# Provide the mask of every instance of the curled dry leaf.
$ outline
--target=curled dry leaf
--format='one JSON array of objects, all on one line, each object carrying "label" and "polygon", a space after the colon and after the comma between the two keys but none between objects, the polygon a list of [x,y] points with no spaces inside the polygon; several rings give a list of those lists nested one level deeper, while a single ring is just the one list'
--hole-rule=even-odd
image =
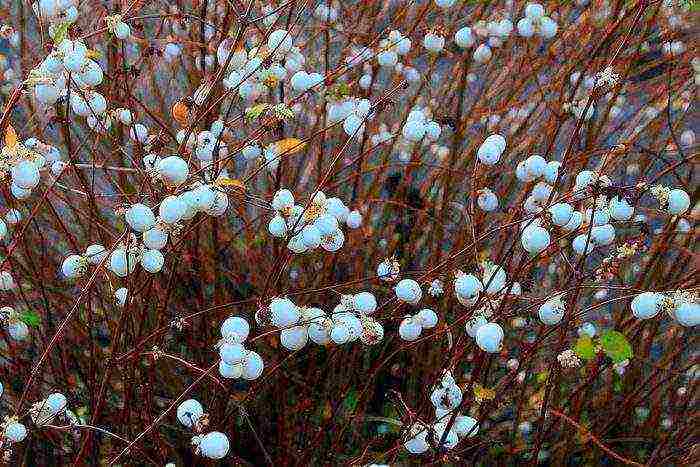
[{"label": "curled dry leaf", "polygon": [[231,187],[240,189],[245,191],[245,187],[243,182],[237,179],[233,179],[226,177],[221,177],[216,180],[216,185],[222,187]]},{"label": "curled dry leaf", "polygon": [[10,149],[14,148],[18,142],[18,138],[13,126],[8,124],[8,125],[5,131],[4,140],[4,145]]},{"label": "curled dry leaf", "polygon": [[172,115],[175,121],[179,123],[181,126],[185,126],[188,124],[190,112],[189,107],[182,101],[177,101],[172,107]]},{"label": "curled dry leaf", "polygon": [[285,138],[274,143],[273,142],[276,154],[281,155],[290,155],[302,151],[308,144],[297,138]]}]

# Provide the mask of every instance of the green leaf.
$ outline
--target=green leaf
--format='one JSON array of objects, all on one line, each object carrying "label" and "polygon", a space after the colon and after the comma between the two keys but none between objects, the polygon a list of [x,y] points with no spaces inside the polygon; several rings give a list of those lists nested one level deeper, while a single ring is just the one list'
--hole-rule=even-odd
[{"label": "green leaf", "polygon": [[546,382],[549,375],[549,372],[546,370],[536,374],[536,382],[540,384],[542,384]]},{"label": "green leaf", "polygon": [[622,383],[619,379],[613,382],[613,391],[614,391],[619,394],[620,393],[622,392]]},{"label": "green leaf", "polygon": [[573,349],[577,356],[585,360],[590,360],[594,359],[596,354],[594,345],[591,337],[586,335],[579,337]]},{"label": "green leaf", "polygon": [[247,108],[245,111],[245,118],[249,121],[253,121],[259,118],[267,109],[271,107],[271,105],[267,103],[259,104],[252,107]]},{"label": "green leaf", "polygon": [[346,396],[344,401],[344,405],[345,409],[348,414],[352,414],[355,410],[359,401],[358,394],[355,389],[351,389]]},{"label": "green leaf", "polygon": [[294,112],[283,103],[282,103],[275,105],[273,109],[276,115],[279,119],[291,118],[294,117]]},{"label": "green leaf", "polygon": [[349,85],[343,82],[329,88],[325,91],[325,95],[328,99],[335,100],[341,100],[350,95],[351,91]]},{"label": "green leaf", "polygon": [[65,22],[60,24],[55,28],[53,36],[54,43],[57,45],[61,43],[67,36],[68,30],[71,23]]},{"label": "green leaf", "polygon": [[622,333],[612,330],[607,330],[602,333],[600,337],[600,344],[607,356],[611,358],[615,364],[633,357],[633,351],[630,344]]},{"label": "green leaf", "polygon": [[29,326],[34,327],[38,327],[41,321],[39,315],[34,312],[26,311],[21,314],[19,319]]}]

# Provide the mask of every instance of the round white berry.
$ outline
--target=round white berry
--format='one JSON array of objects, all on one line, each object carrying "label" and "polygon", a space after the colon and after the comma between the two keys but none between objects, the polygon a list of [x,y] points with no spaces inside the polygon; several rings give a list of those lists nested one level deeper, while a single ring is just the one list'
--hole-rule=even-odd
[{"label": "round white berry", "polygon": [[228,437],[223,433],[214,431],[200,437],[198,448],[200,454],[204,457],[212,459],[221,459],[225,457],[229,450],[229,442]]},{"label": "round white berry", "polygon": [[423,329],[419,321],[413,317],[409,316],[403,320],[400,324],[399,329],[399,335],[401,339],[408,341],[413,341],[417,339],[420,335]]},{"label": "round white berry", "polygon": [[241,317],[231,316],[226,319],[222,324],[220,330],[222,337],[231,339],[236,342],[242,342],[246,340],[250,331],[250,326],[248,321]]},{"label": "round white berry", "polygon": [[450,385],[445,387],[438,387],[431,392],[430,400],[435,408],[448,411],[457,408],[461,403],[463,395],[461,389],[456,385]]},{"label": "round white berry", "polygon": [[470,337],[475,337],[478,329],[482,326],[488,323],[487,319],[483,315],[478,315],[465,323],[465,330]]},{"label": "round white berry", "polygon": [[128,256],[126,251],[122,249],[115,249],[110,256],[109,269],[115,274],[120,277],[124,277],[135,270],[138,258],[134,252],[130,252]]},{"label": "round white berry", "polygon": [[463,27],[456,32],[454,36],[454,40],[458,47],[465,49],[473,46],[475,42],[474,38],[472,34],[471,28],[467,27]]},{"label": "round white berry", "polygon": [[[435,444],[443,447],[447,449],[451,449],[455,447],[459,440],[457,435],[454,429],[454,424],[451,430],[445,435],[447,428],[447,422],[437,423],[433,425],[432,437]],[[444,438],[443,444],[440,444],[443,438]]]},{"label": "round white berry", "polygon": [[594,249],[594,244],[593,239],[586,234],[581,234],[576,236],[572,242],[572,246],[577,255],[581,255],[588,254]]},{"label": "round white berry", "polygon": [[422,291],[419,284],[415,280],[409,279],[402,279],[395,287],[395,293],[398,299],[401,301],[414,305],[418,303],[422,297]]},{"label": "round white berry", "polygon": [[159,250],[155,249],[149,249],[144,251],[141,258],[141,263],[143,268],[148,272],[154,274],[160,272],[163,266],[164,262],[164,256]]},{"label": "round white berry", "polygon": [[353,296],[353,305],[356,310],[364,314],[370,314],[374,312],[377,307],[377,303],[376,299],[374,295],[368,292],[361,292]]},{"label": "round white berry", "polygon": [[680,304],[675,310],[674,315],[677,321],[682,325],[688,327],[692,327],[700,324],[700,304],[696,302],[688,302]]},{"label": "round white berry", "polygon": [[243,363],[243,372],[242,377],[247,380],[254,380],[260,377],[264,369],[264,363],[260,355],[253,351],[248,351]]},{"label": "round white berry", "polygon": [[22,423],[12,421],[5,425],[4,435],[10,442],[17,443],[22,441],[26,438],[27,432],[26,428]]},{"label": "round white berry", "polygon": [[479,428],[479,424],[477,420],[471,417],[467,416],[462,416],[460,415],[455,418],[453,429],[459,437],[467,437],[471,438],[477,435]]},{"label": "round white berry", "polygon": [[268,36],[268,40],[267,42],[268,48],[271,52],[273,51],[280,56],[285,54],[290,51],[293,45],[292,35],[286,30],[279,29],[274,31]]},{"label": "round white berry", "polygon": [[492,52],[488,45],[484,44],[480,44],[475,50],[473,54],[473,59],[478,63],[486,63],[490,60],[492,56]]},{"label": "round white berry", "polygon": [[426,126],[424,122],[417,120],[408,120],[405,124],[402,130],[402,136],[409,141],[413,142],[417,142],[421,140],[425,135],[426,131]]},{"label": "round white berry", "polygon": [[62,264],[62,272],[65,277],[69,279],[74,279],[80,277],[86,273],[88,263],[87,259],[79,255],[71,255],[66,258]]},{"label": "round white berry", "polygon": [[537,3],[527,3],[525,10],[525,16],[533,20],[537,20],[543,17],[545,12],[544,8],[541,4]]},{"label": "round white berry", "polygon": [[569,222],[565,224],[562,228],[567,231],[573,231],[578,229],[581,225],[583,221],[583,214],[578,211],[574,211],[571,216]]},{"label": "round white berry", "polygon": [[99,264],[108,256],[108,252],[103,245],[96,244],[92,244],[87,247],[84,255],[90,264],[95,265]]},{"label": "round white berry", "polygon": [[564,315],[564,308],[560,301],[556,300],[544,302],[539,308],[538,311],[538,315],[540,319],[544,324],[549,325],[555,325],[559,323],[562,319]]},{"label": "round white berry", "polygon": [[128,24],[122,22],[118,22],[115,26],[113,31],[116,38],[123,40],[127,39],[131,34],[131,30]]},{"label": "round white berry", "polygon": [[547,39],[551,39],[556,35],[558,30],[558,26],[556,22],[550,18],[545,16],[540,19],[540,34],[543,38]]},{"label": "round white berry", "polygon": [[274,326],[281,328],[285,328],[298,323],[300,319],[300,309],[292,301],[287,298],[272,298],[270,305],[270,309],[271,321]]},{"label": "round white berry", "polygon": [[635,296],[630,305],[633,315],[639,319],[648,319],[657,315],[661,309],[664,298],[663,294],[652,292],[643,292],[636,296]]},{"label": "round white berry", "polygon": [[621,199],[617,196],[610,199],[608,210],[612,218],[619,221],[626,221],[632,218],[634,212],[634,208],[624,199]]},{"label": "round white berry", "polygon": [[604,246],[610,244],[614,241],[615,237],[615,231],[614,227],[610,224],[603,224],[605,225],[596,226],[592,228],[591,233],[591,239],[598,245]]},{"label": "round white berry", "polygon": [[455,293],[460,296],[468,300],[474,299],[483,288],[482,282],[472,274],[461,274],[455,280]]},{"label": "round white berry", "polygon": [[8,333],[13,340],[20,341],[26,340],[29,335],[29,329],[26,323],[22,321],[14,321],[7,326]]},{"label": "round white berry", "polygon": [[12,180],[15,185],[26,190],[30,190],[38,185],[40,178],[39,171],[35,164],[27,160],[22,160],[12,167],[11,172]]},{"label": "round white berry", "polygon": [[239,379],[242,377],[244,369],[243,362],[239,362],[234,364],[229,364],[222,360],[220,360],[218,366],[219,374],[223,377],[227,379]]},{"label": "round white berry", "polygon": [[667,209],[670,214],[676,215],[680,215],[686,212],[690,205],[690,197],[684,190],[680,189],[672,189],[668,194],[668,204]]},{"label": "round white berry", "polygon": [[125,306],[128,296],[128,290],[127,288],[121,287],[115,291],[114,296],[116,306],[121,308]]},{"label": "round white berry", "polygon": [[478,191],[477,204],[479,208],[487,212],[491,212],[497,209],[499,204],[498,198],[489,188],[485,188]]},{"label": "round white berry", "polygon": [[542,227],[534,225],[531,225],[524,230],[521,236],[521,244],[525,250],[532,254],[537,254],[545,250],[550,245],[550,236],[547,230]]},{"label": "round white berry", "polygon": [[314,221],[314,225],[316,226],[323,236],[333,235],[338,229],[339,225],[338,221],[336,217],[328,214],[320,216]]},{"label": "round white berry", "polygon": [[294,205],[295,201],[292,192],[286,189],[281,189],[275,193],[271,204],[272,204],[273,209],[279,211],[287,209],[291,209]]},{"label": "round white berry", "polygon": [[47,409],[51,411],[51,413],[56,414],[60,413],[66,409],[68,403],[66,397],[61,393],[56,392],[51,394],[46,398],[45,402]]},{"label": "round white berry", "polygon": [[142,239],[144,246],[149,249],[158,250],[162,249],[166,246],[168,239],[168,232],[160,229],[157,226],[150,229],[143,233]]},{"label": "round white berry", "polygon": [[189,428],[194,426],[204,413],[203,407],[200,402],[194,399],[189,399],[182,402],[177,409],[177,418],[180,423]]},{"label": "round white berry", "polygon": [[144,232],[154,226],[156,218],[151,208],[143,204],[138,203],[131,206],[127,211],[125,217],[126,222],[130,225],[132,229],[138,232]]},{"label": "round white berry", "polygon": [[163,159],[158,163],[157,170],[160,175],[167,184],[172,185],[178,185],[186,181],[189,174],[189,168],[187,162],[183,159],[177,156],[170,156]]},{"label": "round white berry", "polygon": [[503,329],[496,323],[487,323],[478,328],[475,335],[477,345],[483,350],[490,353],[497,353],[500,349],[504,334]]},{"label": "round white berry", "polygon": [[355,229],[360,227],[362,223],[362,215],[358,210],[354,210],[350,212],[349,211],[346,221],[347,226],[352,229]]},{"label": "round white berry", "polygon": [[219,348],[219,353],[221,360],[230,365],[233,365],[242,362],[246,356],[247,352],[241,343],[233,343],[223,342]]},{"label": "round white berry", "polygon": [[409,436],[403,443],[404,447],[409,453],[416,454],[421,454],[427,451],[430,446],[426,438],[427,438],[429,430],[417,421],[411,428],[409,432]]},{"label": "round white berry", "polygon": [[286,236],[287,232],[287,226],[285,221],[283,217],[279,215],[275,215],[268,224],[268,230],[271,235],[278,238],[282,238]]},{"label": "round white berry", "polygon": [[436,326],[438,322],[438,317],[436,313],[431,309],[426,308],[421,310],[416,314],[415,318],[420,324],[424,329],[428,329],[432,328]]},{"label": "round white berry", "polygon": [[561,227],[567,225],[570,221],[573,214],[573,208],[570,204],[566,203],[557,203],[549,207],[548,211],[551,216],[552,222],[556,225]]},{"label": "round white berry", "polygon": [[521,36],[527,38],[532,37],[535,31],[533,23],[531,19],[526,17],[527,18],[522,18],[517,22],[516,26],[520,35]]},{"label": "round white berry", "polygon": [[308,331],[306,326],[294,326],[292,327],[281,330],[280,335],[280,344],[287,349],[293,351],[297,351],[304,347],[308,341]]}]

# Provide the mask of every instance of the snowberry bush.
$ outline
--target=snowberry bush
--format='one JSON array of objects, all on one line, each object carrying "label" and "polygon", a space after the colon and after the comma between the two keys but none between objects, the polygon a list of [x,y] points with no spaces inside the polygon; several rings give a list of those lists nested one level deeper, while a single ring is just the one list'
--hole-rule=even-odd
[{"label": "snowberry bush", "polygon": [[208,0],[156,1],[0,0],[0,391],[0,453],[8,465],[417,465],[690,465],[697,456],[697,431],[691,408],[697,404],[700,289],[696,226],[700,214],[696,135],[700,58],[693,37],[696,2],[585,0],[551,2],[444,0]]}]

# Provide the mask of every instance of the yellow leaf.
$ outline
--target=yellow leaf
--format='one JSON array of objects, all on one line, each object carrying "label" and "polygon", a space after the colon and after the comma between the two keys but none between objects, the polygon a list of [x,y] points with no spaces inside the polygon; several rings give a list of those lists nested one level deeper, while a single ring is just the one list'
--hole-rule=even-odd
[{"label": "yellow leaf", "polygon": [[12,149],[17,145],[18,141],[17,135],[12,125],[8,125],[5,132],[4,140],[5,146],[10,149]]},{"label": "yellow leaf", "polygon": [[333,413],[332,408],[329,402],[325,400],[325,404],[323,405],[322,412],[322,416],[324,420],[327,420],[331,418]]},{"label": "yellow leaf", "polygon": [[273,143],[276,155],[280,155],[284,154],[286,155],[290,155],[303,150],[306,146],[306,143],[301,140],[297,138],[287,138]]},{"label": "yellow leaf", "polygon": [[94,50],[88,50],[86,56],[89,58],[94,59],[98,59],[102,57],[102,55],[100,51]]},{"label": "yellow leaf", "polygon": [[226,177],[221,177],[216,180],[216,184],[217,186],[226,187],[232,187],[239,188],[244,190],[245,188],[244,183],[237,179],[233,179]]},{"label": "yellow leaf", "polygon": [[496,395],[493,389],[486,388],[478,384],[474,386],[473,391],[475,399],[480,402],[486,400],[493,400]]}]

